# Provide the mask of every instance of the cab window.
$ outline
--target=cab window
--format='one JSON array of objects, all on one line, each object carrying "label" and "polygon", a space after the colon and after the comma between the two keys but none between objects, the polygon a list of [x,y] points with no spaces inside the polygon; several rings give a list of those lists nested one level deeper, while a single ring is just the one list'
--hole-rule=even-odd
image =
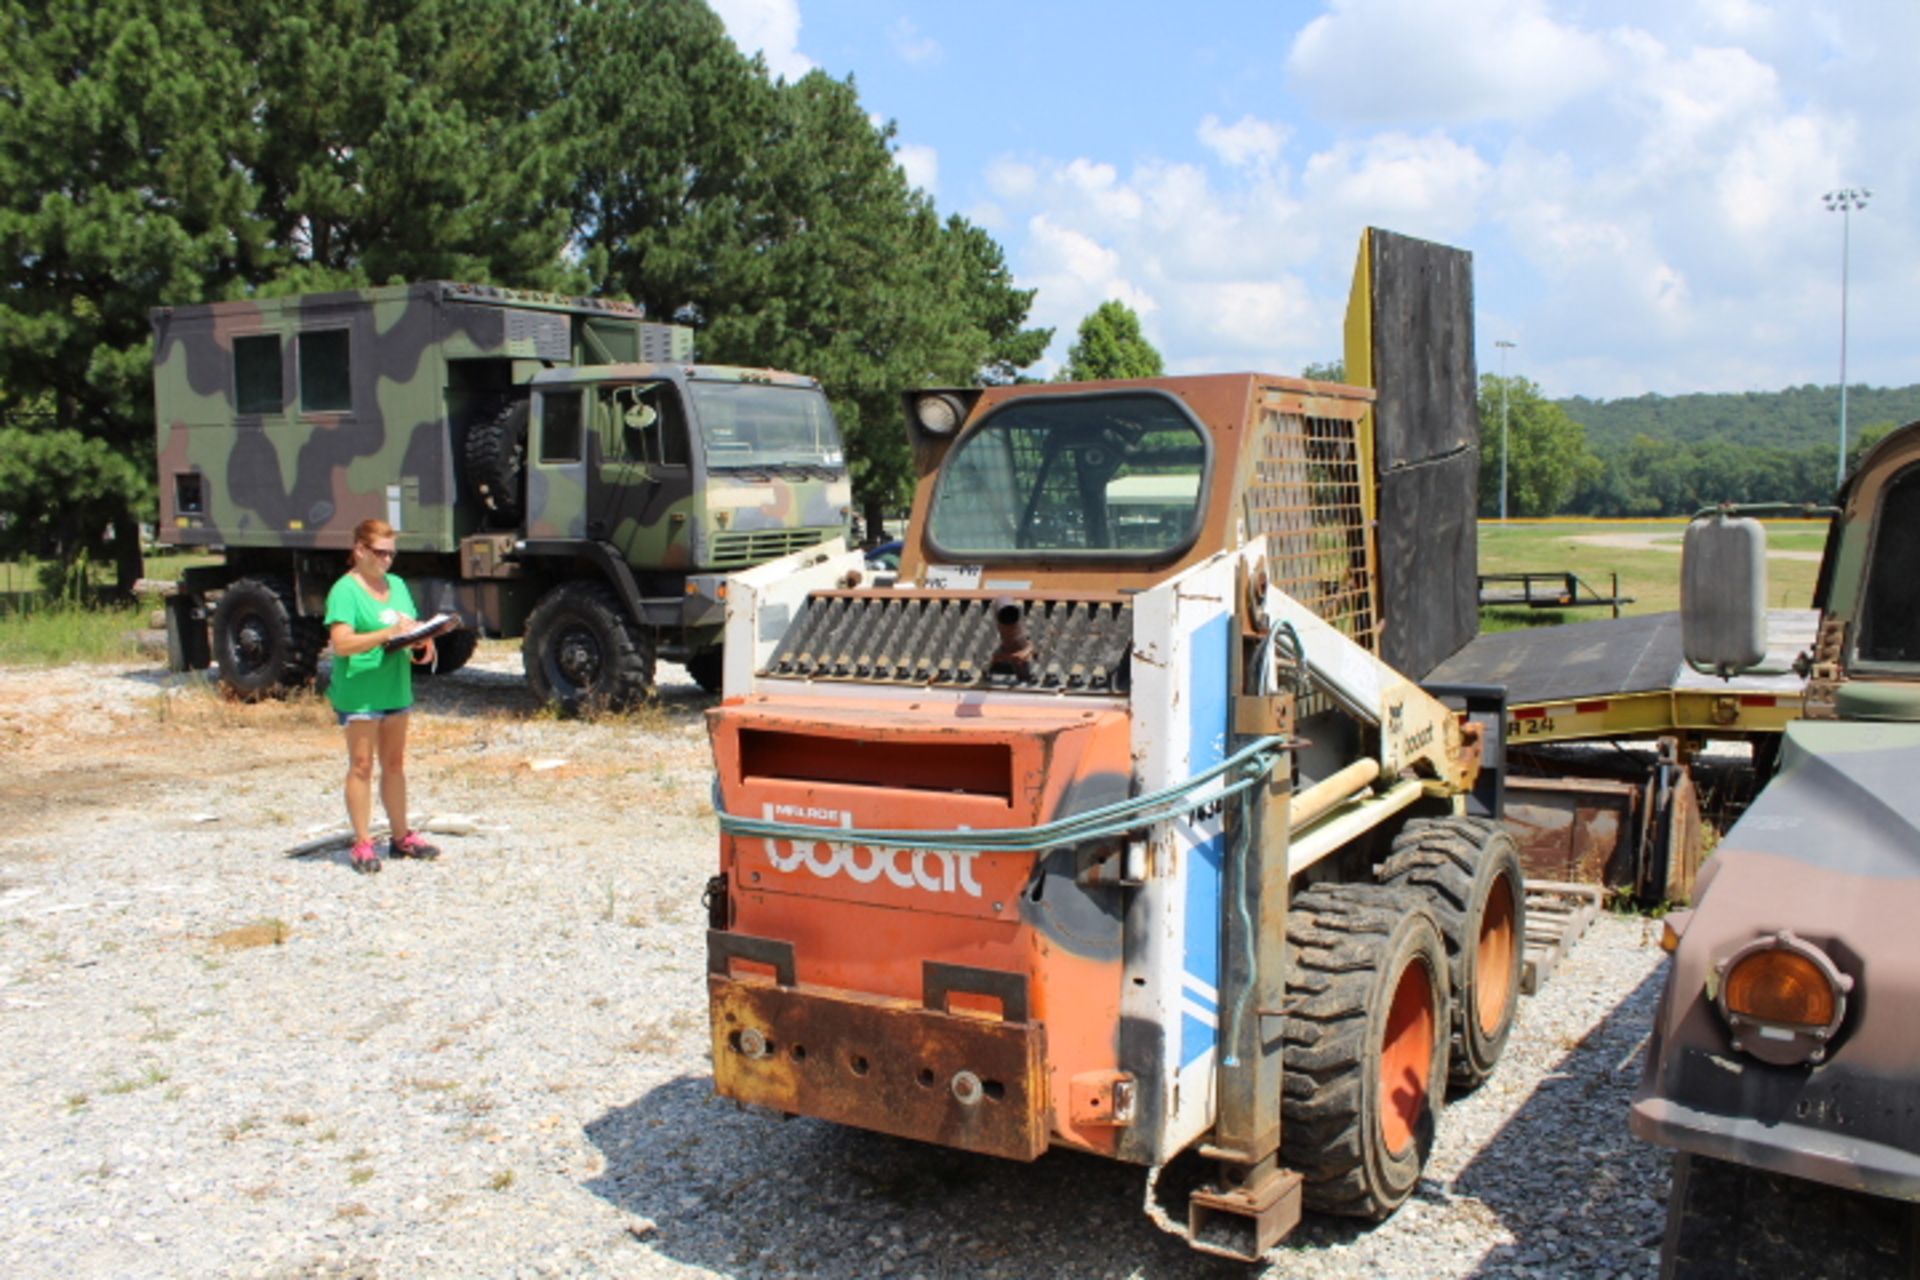
[{"label": "cab window", "polygon": [[685,467],[690,459],[686,418],[680,396],[672,383],[656,382],[614,387],[604,393],[617,441],[615,455],[626,461],[666,467]]},{"label": "cab window", "polygon": [[541,421],[538,457],[542,464],[568,463],[581,461],[583,442],[582,395],[576,390],[544,393],[541,397]]},{"label": "cab window", "polygon": [[1914,465],[1897,475],[1885,489],[1877,515],[1861,618],[1857,655],[1862,662],[1920,663],[1920,465]]},{"label": "cab window", "polygon": [[946,555],[989,559],[1033,553],[1082,553],[1153,559],[1183,550],[1197,533],[1209,460],[1206,437],[1179,401],[1158,392],[1128,392],[1072,397],[1037,396],[1004,404],[959,442],[944,463],[935,490],[930,520],[932,542]]}]

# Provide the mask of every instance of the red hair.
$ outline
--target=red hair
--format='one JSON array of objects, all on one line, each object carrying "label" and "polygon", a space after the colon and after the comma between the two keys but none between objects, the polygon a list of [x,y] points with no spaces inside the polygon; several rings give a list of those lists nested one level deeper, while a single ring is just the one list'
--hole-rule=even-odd
[{"label": "red hair", "polygon": [[360,522],[354,529],[354,546],[349,550],[348,562],[350,566],[353,561],[353,550],[363,546],[370,548],[375,539],[395,537],[395,531],[389,523],[380,518],[370,518]]}]

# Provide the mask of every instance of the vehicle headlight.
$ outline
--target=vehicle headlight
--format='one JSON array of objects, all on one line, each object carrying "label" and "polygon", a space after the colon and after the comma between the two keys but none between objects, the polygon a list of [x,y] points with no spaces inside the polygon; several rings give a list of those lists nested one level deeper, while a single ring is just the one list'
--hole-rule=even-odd
[{"label": "vehicle headlight", "polygon": [[1823,1061],[1828,1042],[1844,1020],[1848,994],[1855,984],[1852,977],[1840,971],[1826,952],[1786,931],[1748,943],[1717,964],[1716,1006],[1732,1031],[1734,1048],[1773,1065],[1795,1065]]},{"label": "vehicle headlight", "polygon": [[915,418],[922,429],[933,435],[949,435],[956,429],[964,417],[964,409],[957,397],[947,394],[936,394],[919,395],[913,403]]}]

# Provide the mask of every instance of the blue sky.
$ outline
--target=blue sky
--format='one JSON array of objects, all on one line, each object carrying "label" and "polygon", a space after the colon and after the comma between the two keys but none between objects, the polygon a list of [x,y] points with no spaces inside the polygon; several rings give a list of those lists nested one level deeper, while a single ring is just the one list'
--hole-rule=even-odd
[{"label": "blue sky", "polygon": [[1038,289],[1032,319],[1058,329],[1049,361],[1061,358],[1081,318],[1108,297],[1128,301],[1175,373],[1256,369],[1285,373],[1338,355],[1341,319],[1360,230],[1370,223],[1473,251],[1481,370],[1498,371],[1497,338],[1515,342],[1506,366],[1557,396],[1759,390],[1838,381],[1842,217],[1823,208],[1822,193],[1849,185],[1874,194],[1851,218],[1848,381],[1876,385],[1920,383],[1920,0],[1447,0],[1385,0],[936,4],[883,0],[715,0],[734,40],[789,78],[815,68],[856,82],[871,113],[896,123],[899,162],[940,207],[988,227],[1004,247],[1020,285]]}]

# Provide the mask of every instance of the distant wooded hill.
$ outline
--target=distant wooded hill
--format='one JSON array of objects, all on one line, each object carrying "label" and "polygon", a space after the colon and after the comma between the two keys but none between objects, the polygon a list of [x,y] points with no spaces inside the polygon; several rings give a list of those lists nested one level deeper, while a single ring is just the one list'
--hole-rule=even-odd
[{"label": "distant wooded hill", "polygon": [[[1719,438],[1745,446],[1798,450],[1828,444],[1836,438],[1838,411],[1838,387],[1805,385],[1780,391],[1669,396],[1651,395],[1608,401],[1576,397],[1555,401],[1573,420],[1586,426],[1588,445],[1603,455],[1630,442],[1638,434],[1654,440],[1693,444]],[[1848,397],[1849,436],[1868,426],[1905,423],[1920,419],[1920,384],[1890,389],[1850,385]]]}]

